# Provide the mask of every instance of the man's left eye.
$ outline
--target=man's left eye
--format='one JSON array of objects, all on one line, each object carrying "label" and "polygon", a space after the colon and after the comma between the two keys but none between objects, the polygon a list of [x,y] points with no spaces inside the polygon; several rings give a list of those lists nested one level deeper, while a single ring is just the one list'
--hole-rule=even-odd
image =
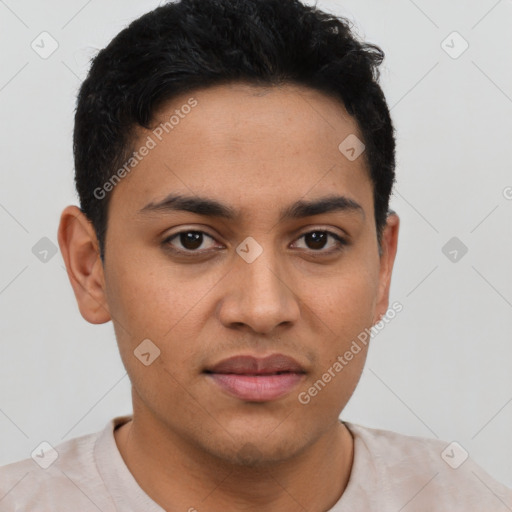
[{"label": "man's left eye", "polygon": [[[304,239],[304,240],[309,249],[316,251],[323,249],[326,245],[330,237],[338,243],[331,244],[331,248],[341,247],[346,245],[346,240],[335,233],[328,231],[319,230],[315,230],[304,234],[298,239]],[[331,252],[329,251],[323,251],[326,252]]]}]

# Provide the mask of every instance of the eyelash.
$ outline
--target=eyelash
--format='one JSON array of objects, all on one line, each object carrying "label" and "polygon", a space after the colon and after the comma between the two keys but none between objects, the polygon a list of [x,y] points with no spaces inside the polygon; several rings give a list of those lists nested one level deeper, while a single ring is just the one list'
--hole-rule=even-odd
[{"label": "eyelash", "polygon": [[[198,251],[200,250],[187,250],[177,249],[171,246],[170,242],[181,235],[188,233],[198,233],[215,240],[214,237],[203,231],[192,229],[186,229],[173,234],[162,241],[162,246],[167,250],[180,255],[190,257],[207,254],[210,250]],[[338,243],[338,247],[328,250],[318,249],[320,250],[306,249],[301,249],[311,253],[316,256],[329,255],[340,252],[348,245],[348,241],[336,233],[323,229],[315,229],[302,234],[297,240],[313,233],[323,233],[335,239]]]}]

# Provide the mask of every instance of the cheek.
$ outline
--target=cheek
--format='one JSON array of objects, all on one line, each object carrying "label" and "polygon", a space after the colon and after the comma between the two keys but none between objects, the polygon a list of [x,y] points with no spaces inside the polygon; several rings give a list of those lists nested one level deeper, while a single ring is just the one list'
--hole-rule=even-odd
[{"label": "cheek", "polygon": [[163,267],[147,261],[145,265],[118,265],[108,273],[107,284],[109,306],[114,319],[124,326],[131,336],[138,338],[141,336],[158,339],[165,339],[168,333],[184,318],[191,312],[205,294],[205,289],[209,284],[209,280],[203,281],[189,278],[175,266],[170,265]]},{"label": "cheek", "polygon": [[[196,273],[191,276],[191,268],[186,271],[170,265],[147,264],[138,268],[130,268],[121,262],[109,272],[107,282],[110,309],[121,357],[129,373],[142,384],[158,371],[160,375],[154,382],[160,378],[164,381],[171,379],[168,385],[172,387],[171,371],[180,381],[186,373],[194,373],[198,350],[197,343],[204,320],[211,312],[204,309],[209,306],[208,294],[220,280],[221,276],[211,272]],[[151,372],[134,357],[134,350],[147,338],[158,348],[159,356],[151,366]]]},{"label": "cheek", "polygon": [[[175,276],[164,277],[167,272],[147,271],[142,268],[129,270],[121,265],[110,272],[107,284],[110,298],[109,302],[120,355],[136,394],[156,414],[170,414],[177,406],[187,394],[181,383],[187,378],[184,373],[190,371],[186,361],[192,356],[193,345],[189,342],[196,337],[198,322],[194,307],[204,293],[199,290],[195,290],[191,282],[186,294],[179,286],[181,280]],[[149,357],[142,355],[149,353]]]},{"label": "cheek", "polygon": [[361,269],[332,280],[328,288],[323,288],[322,293],[318,293],[310,301],[310,305],[313,309],[315,315],[321,320],[334,343],[338,348],[342,348],[349,338],[358,336],[359,332],[372,325],[375,305],[376,284],[372,275]]},{"label": "cheek", "polygon": [[[375,307],[375,285],[370,275],[361,270],[345,277],[341,277],[314,301],[315,306],[314,315],[318,317],[316,340],[314,348],[318,357],[318,363],[303,390],[311,399],[311,406],[327,411],[335,403],[339,404],[338,415],[351,396],[359,380],[365,363],[370,340],[369,331],[373,323],[373,315]],[[317,332],[322,332],[324,336],[319,336]]]},{"label": "cheek", "polygon": [[336,284],[311,303],[315,305],[313,313],[317,318],[314,350],[318,357],[318,363],[300,391],[297,401],[307,407],[308,412],[315,412],[320,415],[327,414],[337,418],[352,395],[361,376],[366,359],[370,340],[369,334],[373,319],[375,287],[371,279],[366,278],[362,272],[346,278],[337,280]]}]

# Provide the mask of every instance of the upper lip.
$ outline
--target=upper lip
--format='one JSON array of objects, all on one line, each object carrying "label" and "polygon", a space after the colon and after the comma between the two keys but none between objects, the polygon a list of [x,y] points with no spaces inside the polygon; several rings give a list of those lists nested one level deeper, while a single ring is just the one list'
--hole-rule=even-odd
[{"label": "upper lip", "polygon": [[238,355],[223,360],[213,366],[206,369],[206,373],[239,374],[260,375],[267,374],[271,374],[279,372],[300,373],[305,373],[305,369],[293,358],[282,354],[272,354],[263,358],[250,355]]}]

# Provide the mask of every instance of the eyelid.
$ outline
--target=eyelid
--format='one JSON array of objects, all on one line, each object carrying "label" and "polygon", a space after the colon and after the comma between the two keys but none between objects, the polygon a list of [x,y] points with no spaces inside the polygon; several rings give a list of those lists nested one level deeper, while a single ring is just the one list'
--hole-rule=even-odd
[{"label": "eyelid", "polygon": [[341,228],[332,226],[318,225],[309,225],[305,228],[301,228],[296,236],[298,238],[303,236],[312,232],[325,232],[339,237],[344,239],[348,241],[350,239],[350,235],[346,231]]}]

